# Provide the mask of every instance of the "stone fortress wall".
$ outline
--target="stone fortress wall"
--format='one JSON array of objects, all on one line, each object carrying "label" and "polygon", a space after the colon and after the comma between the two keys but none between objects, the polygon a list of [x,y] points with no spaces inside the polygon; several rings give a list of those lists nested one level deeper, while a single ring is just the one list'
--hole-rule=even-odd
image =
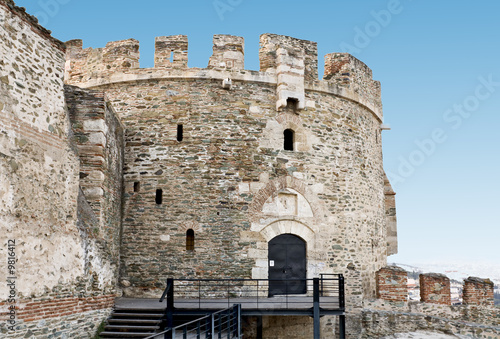
[{"label": "stone fortress wall", "polygon": [[494,285],[491,280],[474,277],[470,277],[464,280],[463,297],[462,305],[451,305],[450,296],[450,279],[443,274],[429,273],[420,275],[420,288],[421,302],[408,301],[407,271],[395,266],[389,266],[381,269],[377,272],[377,299],[365,299],[362,314],[363,338],[378,338],[397,333],[417,331],[424,331],[476,338],[494,339],[500,337],[500,308],[494,306]]},{"label": "stone fortress wall", "polygon": [[[213,53],[205,69],[187,67],[187,36],[156,37],[155,68],[139,69],[139,43],[132,39],[108,43],[103,49],[83,48],[80,39],[67,42],[66,82],[79,87],[103,91],[125,127],[124,211],[120,283],[126,296],[157,296],[167,277],[225,277],[268,278],[267,242],[279,234],[292,233],[307,241],[308,278],[324,273],[342,273],[346,275],[347,289],[351,304],[358,304],[363,295],[375,295],[374,272],[385,265],[387,255],[397,251],[394,193],[385,177],[382,165],[381,133],[382,113],[379,83],[372,80],[371,69],[348,54],[333,53],[326,57],[324,81],[318,79],[316,44],[312,42],[265,33],[261,38],[259,71],[245,70],[243,37],[215,35]],[[283,150],[283,134],[286,129],[294,130],[293,151]],[[192,229],[195,235],[195,251],[185,250],[186,231]],[[161,205],[155,200],[159,189],[163,195]],[[178,126],[182,126],[182,140],[178,140]]]},{"label": "stone fortress wall", "polygon": [[122,168],[123,130],[111,108],[106,105],[102,94],[90,93],[85,98],[85,91],[64,86],[65,45],[50,36],[50,32],[38,25],[35,19],[9,0],[0,0],[0,258],[0,337],[5,338],[61,336],[76,337],[89,337],[94,334],[98,325],[110,312],[116,293],[118,269],[122,182],[120,176]]},{"label": "stone fortress wall", "polygon": [[[16,283],[14,303],[9,299],[10,285],[0,284],[0,315],[9,317],[9,306],[15,305],[16,332],[9,331],[8,323],[1,323],[0,332],[5,338],[57,336],[90,337],[109,312],[115,296],[158,297],[167,277],[268,278],[268,241],[281,234],[295,234],[307,243],[307,278],[324,273],[343,273],[346,279],[349,335],[357,337],[397,331],[400,317],[412,322],[402,314],[386,317],[387,305],[392,309],[400,304],[387,304],[377,285],[377,272],[386,265],[386,256],[397,252],[395,194],[382,168],[381,127],[383,121],[379,82],[373,81],[370,68],[348,54],[334,53],[326,55],[324,79],[318,80],[316,43],[267,33],[261,36],[260,71],[244,70],[244,38],[217,34],[207,68],[188,68],[188,37],[180,35],[156,38],[155,68],[139,69],[139,45],[135,39],[113,42],[100,49],[83,48],[81,40],[72,40],[63,45],[11,0],[0,0],[0,189],[1,257],[8,257],[8,240],[16,240]],[[271,316],[264,319],[264,334],[277,337],[289,320]],[[311,328],[308,319],[292,319],[296,326],[285,336],[303,338]],[[335,318],[322,318],[323,335],[330,338],[336,330]],[[472,311],[488,326],[495,326],[486,313],[492,306],[482,305]],[[284,132],[292,131],[291,143],[284,147]],[[187,231],[194,233],[194,242],[187,247]],[[436,289],[430,289],[429,301],[439,297]],[[482,300],[482,289],[475,289],[475,300]],[[421,313],[438,314],[425,305]],[[7,272],[6,262],[1,261],[0,270]]]}]

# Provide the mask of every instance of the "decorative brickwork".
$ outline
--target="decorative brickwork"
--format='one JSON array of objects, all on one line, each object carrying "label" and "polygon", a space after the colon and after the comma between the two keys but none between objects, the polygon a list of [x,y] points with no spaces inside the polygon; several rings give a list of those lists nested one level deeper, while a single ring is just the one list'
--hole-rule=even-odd
[{"label": "decorative brickwork", "polygon": [[488,279],[483,279],[475,277],[470,277],[464,280],[463,299],[464,304],[473,305],[477,305],[494,306],[494,285],[492,281]]},{"label": "decorative brickwork", "polygon": [[377,285],[377,298],[389,301],[399,301],[406,302],[408,298],[407,277],[407,272],[403,269],[399,267],[395,266],[389,266],[381,269],[376,273]]},{"label": "decorative brickwork", "polygon": [[451,305],[450,280],[445,275],[433,273],[427,274],[420,274],[420,291],[421,301],[423,302],[439,304],[447,305]]},{"label": "decorative brickwork", "polygon": [[[64,298],[56,298],[48,300],[41,299],[27,300],[20,300],[16,306],[18,319],[27,322],[56,317],[64,316],[76,313],[81,313],[96,310],[113,308],[112,307],[114,303],[115,295],[104,295],[100,296],[83,298],[74,297]],[[5,316],[9,313],[4,311],[0,313],[0,318]],[[3,308],[8,304],[4,302],[0,302],[0,307]]]}]

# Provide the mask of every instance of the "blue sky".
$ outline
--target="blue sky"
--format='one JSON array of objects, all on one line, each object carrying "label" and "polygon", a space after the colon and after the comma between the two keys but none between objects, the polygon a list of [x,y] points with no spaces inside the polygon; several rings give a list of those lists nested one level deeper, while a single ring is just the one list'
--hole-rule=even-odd
[{"label": "blue sky", "polygon": [[198,1],[30,0],[16,0],[17,5],[26,7],[29,13],[36,15],[44,26],[53,31],[53,36],[63,41],[78,38],[83,39],[85,47],[102,47],[109,41],[134,38],[141,42],[141,67],[151,67],[153,63],[154,41],[155,36],[186,34],[189,38],[189,67],[206,67],[212,50],[212,35],[217,34],[241,35],[245,38],[246,69],[258,70],[259,34],[275,33],[318,42],[320,74],[323,70],[323,56],[328,53],[349,51],[373,70],[374,79],[381,81],[385,121],[393,130],[383,132],[385,167],[397,192],[399,254],[388,258],[390,262],[416,263],[430,261],[478,261],[500,264],[500,170],[500,36],[500,1],[362,0],[354,1],[208,0]]}]

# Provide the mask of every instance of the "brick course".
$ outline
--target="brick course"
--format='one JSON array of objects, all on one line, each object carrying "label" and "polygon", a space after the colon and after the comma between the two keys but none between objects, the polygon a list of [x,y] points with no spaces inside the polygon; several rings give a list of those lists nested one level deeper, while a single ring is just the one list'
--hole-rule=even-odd
[{"label": "brick course", "polygon": [[463,299],[464,304],[473,305],[477,305],[494,306],[494,285],[492,281],[488,279],[483,279],[475,277],[470,277],[464,280]]},{"label": "brick course", "polygon": [[408,292],[407,281],[408,279],[407,272],[403,269],[396,266],[389,266],[381,269],[376,273],[377,285],[377,298],[389,301],[399,301],[406,302],[408,298]]},{"label": "brick course", "polygon": [[426,274],[421,274],[419,278],[420,280],[420,291],[421,301],[423,302],[439,304],[447,305],[451,305],[450,281],[449,278],[441,274],[431,273]]}]

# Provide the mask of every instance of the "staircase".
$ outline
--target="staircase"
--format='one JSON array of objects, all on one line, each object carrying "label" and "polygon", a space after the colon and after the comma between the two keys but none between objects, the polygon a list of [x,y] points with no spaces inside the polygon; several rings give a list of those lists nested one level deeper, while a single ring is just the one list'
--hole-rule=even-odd
[{"label": "staircase", "polygon": [[164,308],[149,309],[145,309],[130,307],[116,307],[106,322],[108,322],[103,332],[99,333],[101,338],[117,339],[128,338],[144,338],[152,335],[155,333],[160,332],[160,327],[164,314]]}]

